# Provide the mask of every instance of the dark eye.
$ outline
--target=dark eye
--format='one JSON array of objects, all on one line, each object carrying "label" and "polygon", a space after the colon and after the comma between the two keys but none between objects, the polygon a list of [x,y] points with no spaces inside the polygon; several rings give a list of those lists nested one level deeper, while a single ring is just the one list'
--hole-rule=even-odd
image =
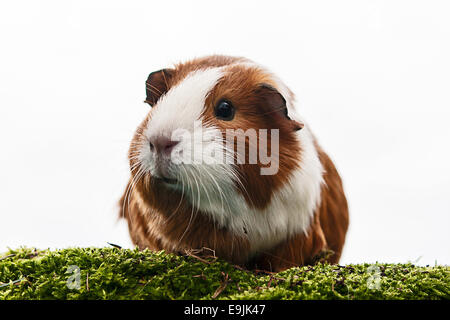
[{"label": "dark eye", "polygon": [[231,102],[225,100],[221,100],[216,106],[214,110],[215,114],[216,117],[221,120],[229,121],[233,119],[234,118],[235,110]]}]

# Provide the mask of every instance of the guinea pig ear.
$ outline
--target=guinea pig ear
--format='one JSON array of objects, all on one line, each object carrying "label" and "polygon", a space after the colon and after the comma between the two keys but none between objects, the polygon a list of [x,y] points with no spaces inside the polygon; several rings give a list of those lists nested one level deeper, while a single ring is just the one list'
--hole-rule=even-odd
[{"label": "guinea pig ear", "polygon": [[163,69],[151,73],[148,77],[146,83],[146,98],[145,102],[149,104],[150,106],[154,106],[161,96],[168,91],[169,87],[168,83],[170,78],[174,75],[174,69]]},{"label": "guinea pig ear", "polygon": [[276,111],[282,112],[283,116],[291,122],[293,130],[296,131],[301,130],[304,126],[303,124],[290,118],[288,114],[288,111],[285,98],[279,93],[277,89],[276,89],[270,85],[266,84],[261,84],[256,91],[259,96],[264,99],[265,103],[269,108],[270,112],[278,112]]}]

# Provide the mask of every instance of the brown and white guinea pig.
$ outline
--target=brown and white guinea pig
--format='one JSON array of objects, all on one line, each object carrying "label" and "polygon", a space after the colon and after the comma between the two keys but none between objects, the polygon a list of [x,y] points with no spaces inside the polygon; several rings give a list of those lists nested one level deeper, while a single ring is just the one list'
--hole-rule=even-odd
[{"label": "brown and white guinea pig", "polygon": [[327,262],[337,263],[341,255],[348,226],[348,208],[340,177],[329,157],[320,147],[310,130],[295,109],[293,93],[273,74],[261,66],[245,58],[214,55],[196,59],[151,73],[146,81],[146,101],[151,107],[148,115],[138,127],[129,150],[131,177],[120,202],[120,216],[126,218],[133,243],[139,247],[176,253],[185,253],[194,250],[205,250],[232,263],[246,267],[275,271],[315,262],[327,252]]}]

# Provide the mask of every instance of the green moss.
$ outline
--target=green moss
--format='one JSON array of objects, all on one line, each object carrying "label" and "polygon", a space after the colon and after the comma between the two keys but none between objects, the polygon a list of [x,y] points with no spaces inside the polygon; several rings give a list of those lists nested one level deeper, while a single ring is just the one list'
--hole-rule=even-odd
[{"label": "green moss", "polygon": [[[243,270],[219,260],[210,260],[206,263],[192,257],[178,256],[166,253],[112,248],[74,248],[54,251],[25,249],[12,250],[0,256],[0,299],[251,299],[450,299],[450,266],[420,267],[409,264],[366,264],[342,266],[323,264],[294,268],[275,274],[263,274]],[[71,265],[79,267],[79,288],[69,289],[68,283],[76,284],[76,272],[67,272]]]}]

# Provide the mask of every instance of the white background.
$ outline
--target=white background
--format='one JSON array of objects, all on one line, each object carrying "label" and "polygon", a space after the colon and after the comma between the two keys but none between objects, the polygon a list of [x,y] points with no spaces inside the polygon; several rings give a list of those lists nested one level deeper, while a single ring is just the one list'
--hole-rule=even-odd
[{"label": "white background", "polygon": [[301,112],[309,122],[322,145],[334,160],[343,177],[351,211],[351,223],[342,263],[416,261],[420,264],[450,264],[450,176],[449,172],[450,106],[450,7],[448,1],[200,1],[3,1],[0,8],[0,252],[23,245],[41,248],[59,248],[71,246],[105,246],[107,241],[131,248],[125,223],[116,222],[116,204],[128,179],[127,150],[133,131],[149,110],[144,103],[145,81],[148,74],[178,61],[213,53],[245,56],[268,67],[280,76],[297,95]]}]

